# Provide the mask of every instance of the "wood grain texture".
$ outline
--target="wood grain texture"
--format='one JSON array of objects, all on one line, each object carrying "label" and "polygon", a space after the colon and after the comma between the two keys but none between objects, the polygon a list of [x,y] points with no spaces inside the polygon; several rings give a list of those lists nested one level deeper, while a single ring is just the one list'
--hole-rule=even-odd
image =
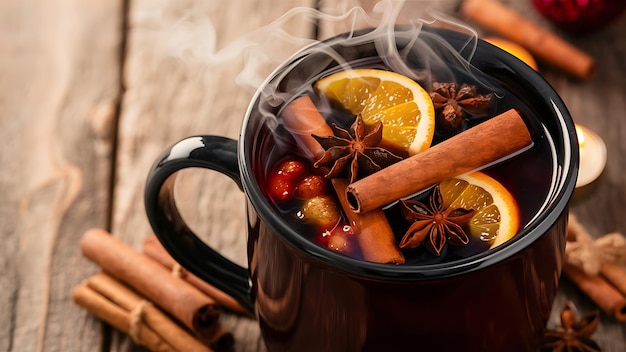
[{"label": "wood grain texture", "polygon": [[96,269],[81,258],[76,245],[84,229],[93,226],[105,226],[107,221],[114,121],[119,92],[121,27],[120,22],[122,10],[119,2],[100,2],[86,3],[71,0],[43,1],[0,1],[0,85],[0,116],[2,123],[0,134],[2,140],[0,190],[3,200],[0,210],[0,236],[3,242],[0,252],[0,307],[3,317],[0,321],[0,351],[34,351],[53,350],[74,351],[99,349],[104,338],[101,326],[85,312],[70,302],[69,295],[72,287]]},{"label": "wood grain texture", "polygon": [[[312,7],[313,1],[282,2],[237,0],[226,3],[215,1],[166,1],[157,3],[142,0],[133,2],[130,7],[128,42],[124,79],[125,92],[119,124],[117,170],[113,209],[112,233],[138,248],[146,235],[151,233],[143,208],[143,189],[148,170],[161,151],[184,137],[197,134],[210,134],[237,138],[243,117],[255,89],[276,66],[310,39],[313,33],[313,24],[300,17],[271,24],[295,5]],[[246,267],[244,196],[230,179],[218,173],[205,170],[190,169],[180,172],[175,189],[177,202],[182,214],[199,236],[227,257]],[[234,334],[238,351],[255,351],[264,349],[256,321],[225,314],[220,319],[223,326]],[[126,350],[134,347],[117,334],[112,350]],[[278,27],[293,37],[287,40],[276,35]],[[257,67],[258,61],[266,57],[271,59]]]}]

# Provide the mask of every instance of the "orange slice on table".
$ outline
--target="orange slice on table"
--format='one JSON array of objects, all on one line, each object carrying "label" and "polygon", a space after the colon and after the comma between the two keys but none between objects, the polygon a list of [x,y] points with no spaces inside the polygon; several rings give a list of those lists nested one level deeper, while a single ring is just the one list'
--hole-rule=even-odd
[{"label": "orange slice on table", "polygon": [[416,154],[430,147],[434,133],[435,123],[434,107],[427,91],[413,80],[403,75],[389,71],[374,69],[351,69],[332,74],[319,80],[315,86],[318,91],[330,100],[335,102],[355,115],[360,114],[366,124],[373,124],[379,121],[383,122],[383,141],[395,147],[406,151],[411,155]]},{"label": "orange slice on table", "polygon": [[440,187],[443,200],[443,209],[450,207],[457,208],[472,209],[476,212],[470,221],[469,228],[470,234],[490,243],[492,249],[512,238],[518,231],[520,218],[519,209],[516,201],[507,189],[496,180],[481,172],[473,172],[442,181]]}]

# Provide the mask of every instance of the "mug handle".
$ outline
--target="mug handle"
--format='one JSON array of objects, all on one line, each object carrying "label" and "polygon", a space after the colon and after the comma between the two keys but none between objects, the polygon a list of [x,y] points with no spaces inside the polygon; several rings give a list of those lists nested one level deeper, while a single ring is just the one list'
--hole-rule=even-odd
[{"label": "mug handle", "polygon": [[156,236],[174,259],[191,272],[234,298],[253,314],[254,306],[251,296],[248,270],[232,262],[207,245],[192,232],[179,214],[174,197],[174,182],[177,171],[193,167],[207,168],[229,176],[243,191],[237,158],[237,141],[229,138],[209,135],[201,135],[185,138],[164,151],[151,168],[147,179],[144,197],[145,206],[148,219]]}]

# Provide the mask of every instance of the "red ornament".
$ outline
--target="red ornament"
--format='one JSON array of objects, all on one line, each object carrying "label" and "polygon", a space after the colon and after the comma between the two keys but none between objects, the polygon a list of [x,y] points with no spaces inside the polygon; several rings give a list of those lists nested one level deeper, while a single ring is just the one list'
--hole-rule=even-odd
[{"label": "red ornament", "polygon": [[626,6],[626,1],[622,0],[532,0],[533,5],[541,14],[557,26],[566,31],[575,34],[580,34],[589,33],[598,30],[607,25],[618,17],[623,11]]}]

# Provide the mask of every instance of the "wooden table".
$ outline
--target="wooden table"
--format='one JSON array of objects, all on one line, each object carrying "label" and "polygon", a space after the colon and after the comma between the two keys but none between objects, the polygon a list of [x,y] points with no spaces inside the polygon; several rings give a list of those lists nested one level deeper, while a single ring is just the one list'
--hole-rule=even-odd
[{"label": "wooden table", "polygon": [[[348,7],[343,2],[304,0],[286,2],[266,0],[192,1],[81,1],[77,0],[25,1],[0,0],[0,135],[2,139],[0,189],[3,199],[0,209],[0,313],[0,351],[125,351],[140,350],[129,340],[72,303],[70,289],[99,269],[81,256],[77,243],[86,229],[102,226],[136,249],[151,231],[143,209],[143,188],[148,169],[163,148],[190,134],[216,134],[236,138],[248,100],[263,77],[310,38],[323,38],[348,27],[344,23],[314,22],[299,16],[263,28],[295,6],[316,7],[339,14]],[[626,83],[626,17],[605,30],[586,37],[566,37],[576,46],[591,54],[599,64],[594,80],[580,82],[546,66],[541,72],[563,97],[576,121],[597,132],[608,145],[608,161],[604,174],[591,191],[573,201],[571,209],[593,235],[626,230],[626,174]],[[204,239],[239,264],[245,265],[245,248],[243,196],[232,181],[213,172],[184,171],[176,193],[186,218]],[[235,334],[237,351],[265,350],[255,321],[224,313],[221,323]],[[626,351],[626,327],[603,315],[595,338],[606,351]],[[562,280],[549,325],[557,324],[558,312],[566,300],[572,300],[582,313],[595,308],[567,279]],[[543,26],[550,26],[524,1],[505,1]],[[443,11],[455,15],[454,1],[433,1]],[[298,39],[289,43],[276,34],[278,28]],[[260,63],[254,76],[241,68]],[[262,51],[271,54],[269,62],[260,62]]]}]

